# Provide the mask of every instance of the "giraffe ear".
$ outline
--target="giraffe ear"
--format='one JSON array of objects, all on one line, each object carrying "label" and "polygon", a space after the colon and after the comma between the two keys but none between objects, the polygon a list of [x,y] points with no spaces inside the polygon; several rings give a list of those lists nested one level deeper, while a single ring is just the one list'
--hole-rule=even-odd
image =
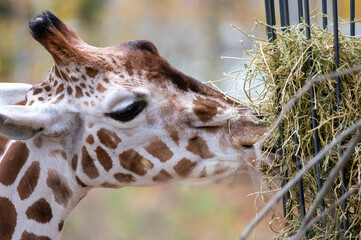
[{"label": "giraffe ear", "polygon": [[24,99],[26,94],[32,87],[33,86],[29,84],[19,83],[0,83],[0,106],[13,104],[20,101]]},{"label": "giraffe ear", "polygon": [[48,108],[42,108],[31,106],[9,105],[11,106],[0,106],[0,136],[2,136],[9,139],[22,140],[28,139],[33,137],[46,129],[48,129],[58,122],[62,121],[61,115],[56,109],[47,107]]}]

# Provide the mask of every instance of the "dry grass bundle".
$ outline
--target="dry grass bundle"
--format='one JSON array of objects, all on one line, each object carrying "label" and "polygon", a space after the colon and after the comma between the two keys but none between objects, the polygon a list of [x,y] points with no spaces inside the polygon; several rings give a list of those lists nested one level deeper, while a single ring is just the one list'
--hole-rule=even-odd
[{"label": "dry grass bundle", "polygon": [[[253,88],[262,81],[264,88],[257,99],[250,99],[253,105],[257,106],[260,112],[266,112],[265,121],[270,124],[274,121],[279,112],[302,86],[308,78],[336,71],[334,56],[333,35],[315,24],[311,26],[311,40],[306,39],[304,31],[305,25],[301,24],[288,27],[285,31],[279,27],[275,27],[277,38],[273,43],[254,38],[254,49],[248,52],[253,57],[247,67],[247,73],[245,79],[245,91],[250,95]],[[312,123],[310,94],[306,93],[296,104],[293,109],[282,122],[283,137],[277,129],[265,143],[266,154],[269,154],[281,138],[282,157],[278,156],[271,169],[279,168],[282,162],[284,171],[272,176],[265,173],[264,178],[269,189],[280,188],[282,179],[290,180],[297,171],[295,160],[295,154],[299,156],[304,166],[314,155],[314,147]],[[315,94],[315,108],[318,116],[317,120],[318,124],[317,130],[319,134],[321,149],[331,142],[333,138],[353,123],[361,118],[361,74],[354,74],[342,77],[340,110],[337,112],[336,99],[336,84],[334,79],[319,83],[314,86]],[[307,234],[307,239],[340,239],[343,234],[342,221],[344,214],[339,204],[335,209],[328,214],[326,221],[327,225],[323,228],[320,221],[314,224]],[[340,70],[361,64],[361,38],[346,36],[340,33],[339,43],[340,49]],[[295,185],[290,191],[287,206],[287,216],[284,220],[282,229],[278,234],[279,239],[294,235],[301,223],[299,208],[298,189]],[[347,235],[351,239],[359,239],[361,235],[361,190],[357,189],[347,200],[348,221],[350,226]],[[358,144],[355,153],[345,166],[347,189],[361,182],[361,144]],[[318,191],[316,170],[314,169],[303,176],[306,211],[316,197]],[[340,150],[343,146],[334,149],[320,164],[322,182],[326,180],[330,171],[340,157]],[[326,207],[330,206],[341,197],[341,175],[335,181],[325,198]],[[294,133],[297,137],[300,144],[295,144]],[[347,144],[347,140],[342,144]]]}]

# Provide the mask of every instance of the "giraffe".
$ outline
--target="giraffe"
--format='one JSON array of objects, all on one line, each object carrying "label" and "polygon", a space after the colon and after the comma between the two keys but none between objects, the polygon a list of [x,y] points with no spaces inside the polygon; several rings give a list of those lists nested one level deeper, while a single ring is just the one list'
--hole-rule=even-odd
[{"label": "giraffe", "polygon": [[54,64],[45,80],[38,85],[1,83],[0,94],[0,240],[17,239],[60,239],[64,224],[71,211],[92,188],[120,188],[126,186],[148,186],[179,181],[189,178],[202,178],[221,174],[228,175],[254,156],[253,144],[267,129],[253,113],[252,109],[240,105],[231,99],[173,68],[158,52],[157,48],[149,41],[142,40],[125,42],[117,46],[101,48],[88,45],[69,27],[47,10],[29,23],[31,34],[53,57]]}]

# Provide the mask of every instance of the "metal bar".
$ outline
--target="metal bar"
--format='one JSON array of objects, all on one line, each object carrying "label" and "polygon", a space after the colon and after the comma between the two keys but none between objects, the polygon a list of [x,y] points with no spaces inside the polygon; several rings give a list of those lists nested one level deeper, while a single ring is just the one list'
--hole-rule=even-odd
[{"label": "metal bar", "polygon": [[[310,88],[311,111],[312,125],[314,139],[314,154],[317,155],[320,150],[320,146],[319,148],[320,143],[318,131],[318,123],[317,121],[318,117],[316,111],[315,98],[315,94],[316,86]],[[310,15],[309,0],[304,0],[305,19],[306,27],[306,35],[307,39],[311,39],[310,20]],[[320,168],[320,164],[319,162],[316,166],[317,184],[318,190],[319,192],[322,187],[321,172]],[[322,220],[321,224],[324,229],[326,225],[326,218],[322,218]],[[321,210],[322,212],[325,208],[325,203],[323,199],[322,198],[321,205]],[[313,64],[311,59],[309,59],[308,62],[308,69],[310,70]],[[309,55],[312,51],[311,47],[308,52]]]},{"label": "metal bar", "polygon": [[[275,5],[274,0],[270,0],[270,4],[271,16],[272,26],[276,25],[275,7]],[[272,32],[273,36],[273,40],[277,39],[276,38],[276,34],[274,28]]]},{"label": "metal bar", "polygon": [[288,0],[279,0],[280,16],[280,20],[282,28],[290,25],[289,14]]},{"label": "metal bar", "polygon": [[355,0],[350,0],[350,23],[351,21],[350,26],[350,34],[351,36],[355,36]]},{"label": "metal bar", "polygon": [[276,38],[275,30],[271,27],[274,26],[276,24],[275,17],[274,0],[265,0],[265,10],[266,16],[267,30],[267,36],[269,41],[271,42],[275,40]]},{"label": "metal bar", "polygon": [[[305,207],[304,195],[303,186],[303,182],[302,177],[298,182],[298,186],[299,204],[300,212],[301,216],[301,220],[303,220],[306,214]],[[296,133],[294,133],[295,149],[295,159],[297,170],[298,171],[300,171],[302,169],[302,165],[300,157],[298,154],[299,141],[298,137]],[[293,105],[292,110],[294,114],[295,112],[295,108]],[[291,90],[293,93],[293,88]],[[294,124],[294,120],[293,118],[293,122]]]},{"label": "metal bar", "polygon": [[[284,162],[282,160],[283,152],[282,148],[284,136],[282,127],[280,124],[279,127],[280,136],[278,140],[277,147],[278,150],[276,154],[280,157],[280,170],[282,174],[281,188],[286,185],[287,181],[285,178],[287,175],[287,170],[285,170]],[[280,16],[281,26],[284,27],[289,26],[289,15],[288,0],[279,0]],[[289,194],[287,194],[282,197],[283,214],[285,218],[287,215],[287,204],[289,196]],[[276,104],[278,108],[278,116],[281,112],[281,109],[279,105],[279,89],[277,89],[276,94],[278,97],[276,101]],[[287,223],[286,221],[286,225],[287,227]],[[282,29],[285,30],[285,28]]]},{"label": "metal bar", "polygon": [[303,3],[302,5],[303,1],[302,0],[298,0],[298,20],[300,24],[302,22],[303,14]]},{"label": "metal bar", "polygon": [[307,39],[311,39],[310,24],[310,19],[309,4],[309,0],[304,0],[304,9],[305,11],[304,18],[306,25],[306,37]]},{"label": "metal bar", "polygon": [[289,9],[288,0],[284,0],[285,15],[286,25],[287,26],[291,25],[290,24]]},{"label": "metal bar", "polygon": [[283,0],[279,0],[279,4],[280,20],[282,28],[284,26],[286,26],[285,19],[285,11],[284,7],[285,7],[283,3]]},{"label": "metal bar", "polygon": [[[305,207],[304,196],[303,185],[303,181],[301,178],[298,182],[298,187],[299,203],[301,218],[301,220],[303,220],[306,214]],[[299,139],[298,138],[297,134],[295,133],[294,132],[295,150],[295,159],[296,165],[298,172],[301,168],[302,170],[302,165],[300,157],[298,154]],[[302,0],[298,0],[298,12],[299,22],[301,23],[303,20],[303,15],[304,17],[303,10],[303,2]],[[294,105],[292,108],[294,114],[295,112],[295,108]],[[294,92],[294,90],[292,86],[291,88],[291,92]],[[294,124],[294,120],[293,118],[293,122]],[[296,132],[296,128],[295,131]]]},{"label": "metal bar", "polygon": [[[339,67],[339,46],[338,25],[338,9],[337,0],[332,0],[333,23],[334,41],[334,50],[335,48],[334,57],[337,70]],[[341,81],[340,77],[336,77],[336,98],[337,112],[341,111],[340,110],[341,94]],[[348,216],[346,209],[347,204],[347,199],[345,199],[342,203],[342,211],[344,212],[343,223],[343,227],[345,232],[347,231],[349,227]],[[345,188],[346,184],[346,180],[345,171],[343,167],[341,170],[341,177],[342,181],[341,188],[341,195],[344,195],[346,191]],[[341,121],[339,117],[337,123],[339,127],[341,123]],[[340,148],[339,152],[340,156],[344,153],[343,152]]]},{"label": "metal bar", "polygon": [[328,20],[326,16],[327,14],[327,0],[322,0],[322,11],[323,15],[322,20],[323,24],[323,28],[326,29],[328,25]]}]

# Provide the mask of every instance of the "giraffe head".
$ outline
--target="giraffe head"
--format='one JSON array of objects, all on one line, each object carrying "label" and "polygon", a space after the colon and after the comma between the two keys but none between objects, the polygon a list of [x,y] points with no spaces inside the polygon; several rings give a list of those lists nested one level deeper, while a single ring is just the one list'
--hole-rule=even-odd
[{"label": "giraffe head", "polygon": [[46,148],[68,160],[69,167],[78,183],[85,186],[100,187],[119,187],[127,185],[150,185],[189,178],[199,178],[219,174],[228,174],[254,156],[252,146],[258,137],[265,132],[266,127],[257,123],[258,119],[252,115],[252,110],[238,104],[232,100],[173,68],[158,52],[155,46],[149,41],[130,41],[117,46],[101,48],[91,46],[82,41],[76,33],[50,12],[46,12],[36,18],[29,24],[33,37],[44,46],[54,59],[54,64],[48,76],[41,84],[34,86],[27,92],[22,105],[0,106],[0,135],[10,139],[30,140],[39,152]]}]

